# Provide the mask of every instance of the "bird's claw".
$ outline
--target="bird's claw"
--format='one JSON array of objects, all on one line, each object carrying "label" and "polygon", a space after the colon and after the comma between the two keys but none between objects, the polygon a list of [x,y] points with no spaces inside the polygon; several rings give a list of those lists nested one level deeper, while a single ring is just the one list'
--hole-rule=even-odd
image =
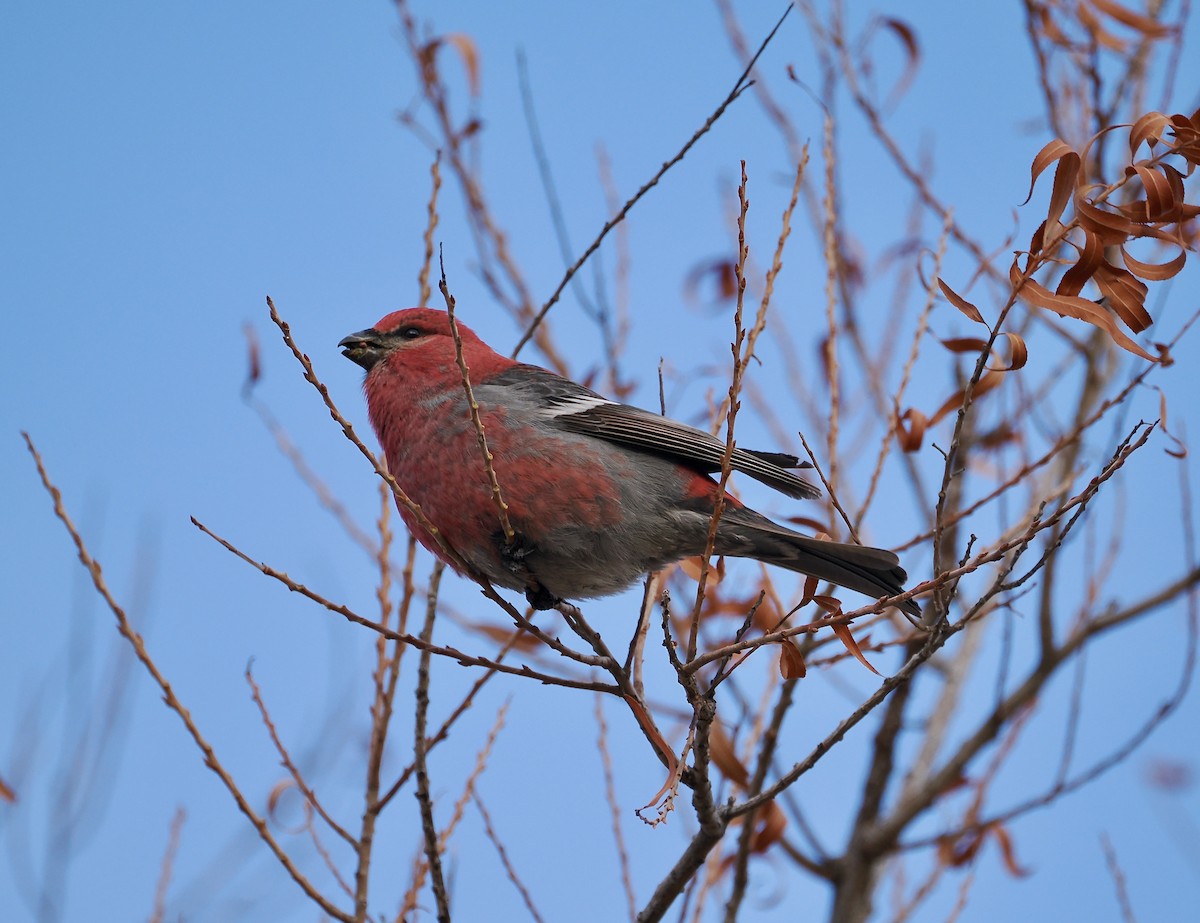
[{"label": "bird's claw", "polygon": [[530,606],[539,611],[554,609],[562,600],[547,590],[534,576],[527,563],[529,559],[537,550],[537,546],[521,533],[513,533],[510,539],[501,542],[501,554],[508,568],[526,583],[525,595]]},{"label": "bird's claw", "polygon": [[563,601],[559,598],[552,594],[536,581],[532,581],[525,591],[526,599],[530,606],[536,610],[543,611],[553,609]]}]

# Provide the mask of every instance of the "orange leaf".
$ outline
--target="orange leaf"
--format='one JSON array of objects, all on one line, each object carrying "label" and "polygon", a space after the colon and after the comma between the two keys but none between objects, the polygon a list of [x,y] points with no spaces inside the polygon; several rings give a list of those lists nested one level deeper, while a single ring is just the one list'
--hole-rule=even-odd
[{"label": "orange leaf", "polygon": [[955,292],[939,277],[937,281],[939,287],[947,299],[965,315],[969,318],[981,324],[986,324],[978,308],[963,298]]},{"label": "orange leaf", "polygon": [[756,811],[754,816],[755,830],[751,838],[750,847],[752,853],[761,854],[773,845],[781,840],[787,825],[786,816],[776,802],[772,800],[763,805]]},{"label": "orange leaf", "polygon": [[903,452],[915,452],[922,444],[925,431],[929,424],[928,418],[920,411],[914,408],[909,408],[896,419],[896,429],[897,439]]},{"label": "orange leaf", "polygon": [[690,270],[684,282],[684,298],[692,303],[711,300],[701,297],[702,288],[706,288],[710,282],[715,292],[715,300],[728,300],[736,297],[738,286],[735,262],[724,258],[720,258],[701,263]]},{"label": "orange leaf", "polygon": [[881,675],[866,659],[847,625],[839,622],[835,622],[830,625],[836,635],[842,642],[850,653],[863,665],[877,675]]},{"label": "orange leaf", "polygon": [[1078,259],[1063,275],[1056,289],[1056,294],[1070,296],[1078,295],[1086,282],[1090,280],[1104,260],[1104,246],[1099,236],[1085,229],[1085,243]]},{"label": "orange leaf", "polygon": [[1148,112],[1136,120],[1131,127],[1129,139],[1130,154],[1131,158],[1136,156],[1137,150],[1142,143],[1147,143],[1152,147],[1161,141],[1162,135],[1171,123],[1169,118],[1161,112]]},{"label": "orange leaf", "polygon": [[710,756],[725,777],[738,787],[744,789],[749,779],[749,771],[736,755],[732,741],[719,721],[714,721],[711,726],[710,741]]},{"label": "orange leaf", "polygon": [[1011,837],[1005,827],[999,823],[994,823],[989,826],[988,830],[997,841],[1001,851],[1005,867],[1010,874],[1015,877],[1026,877],[1031,874],[1031,870],[1024,868],[1017,862]]},{"label": "orange leaf", "polygon": [[292,834],[299,833],[307,828],[312,816],[312,806],[307,799],[302,796],[302,803],[305,820],[291,828],[286,827],[278,815],[280,802],[285,792],[298,787],[292,778],[279,780],[271,790],[268,797],[267,808],[268,817],[281,828]]},{"label": "orange leaf", "polygon": [[888,98],[888,106],[894,105],[905,93],[914,79],[920,59],[920,53],[916,35],[911,26],[901,20],[890,17],[882,17],[880,21],[882,25],[892,31],[904,46],[906,57],[905,69],[893,88]]},{"label": "orange leaf", "polygon": [[1023,277],[1015,260],[1010,269],[1010,280],[1017,295],[1023,300],[1035,306],[1053,311],[1061,316],[1067,316],[1082,320],[1102,329],[1121,347],[1149,361],[1155,361],[1154,357],[1121,331],[1110,313],[1092,301],[1076,296],[1056,295],[1032,279]]},{"label": "orange leaf", "polygon": [[[1031,165],[1031,182],[1026,199],[1021,204],[1027,204],[1031,198],[1038,178],[1041,174],[1051,163],[1060,162],[1065,160],[1070,164],[1074,164],[1074,173],[1078,173],[1080,158],[1078,153],[1069,145],[1060,139],[1053,139],[1044,146],[1035,157]],[[1062,183],[1066,183],[1070,169],[1063,173]],[[1062,208],[1066,208],[1064,201],[1054,217],[1062,214]],[[1056,176],[1055,186],[1059,185],[1058,170]],[[1051,211],[1053,214],[1054,197],[1052,193],[1052,207]]]},{"label": "orange leaf", "polygon": [[987,348],[987,342],[980,338],[952,338],[939,340],[949,351],[956,353],[977,353]]},{"label": "orange leaf", "polygon": [[1159,425],[1163,432],[1178,448],[1174,449],[1169,448],[1164,450],[1167,454],[1180,459],[1187,457],[1188,451],[1185,444],[1177,437],[1169,431],[1167,424],[1167,406],[1165,393],[1162,389],[1155,386],[1159,392],[1160,398],[1160,416]]},{"label": "orange leaf", "polygon": [[1173,27],[1162,23],[1146,15],[1133,11],[1110,0],[1091,0],[1092,5],[1102,12],[1120,23],[1138,31],[1150,38],[1161,38],[1171,34],[1177,30]]},{"label": "orange leaf", "polygon": [[1023,338],[1016,334],[1007,332],[1000,334],[1008,340],[1010,348],[1010,359],[1004,367],[985,366],[990,371],[1004,372],[1019,370],[1026,365],[1028,358],[1028,350]]},{"label": "orange leaf", "polygon": [[468,35],[461,33],[451,33],[443,36],[442,41],[448,43],[454,47],[462,60],[467,77],[469,89],[472,96],[478,96],[480,92],[480,78],[479,55],[476,44]]},{"label": "orange leaf", "polygon": [[1094,280],[1108,303],[1125,325],[1135,332],[1140,332],[1148,328],[1153,322],[1143,303],[1148,293],[1148,287],[1126,270],[1117,268],[1105,262],[1097,272]]},{"label": "orange leaf", "polygon": [[1181,250],[1175,258],[1165,263],[1159,264],[1145,263],[1134,258],[1122,247],[1121,252],[1124,263],[1131,272],[1141,278],[1151,281],[1161,281],[1171,278],[1180,272],[1186,263],[1186,251]]},{"label": "orange leaf", "polygon": [[780,656],[779,667],[781,676],[784,680],[805,678],[807,670],[805,662],[801,653],[794,643],[789,639],[780,642]]},{"label": "orange leaf", "polygon": [[1085,28],[1096,42],[1102,46],[1116,52],[1123,52],[1127,43],[1104,28],[1097,17],[1093,15],[1086,5],[1080,4],[1076,9],[1076,14],[1079,21]]}]

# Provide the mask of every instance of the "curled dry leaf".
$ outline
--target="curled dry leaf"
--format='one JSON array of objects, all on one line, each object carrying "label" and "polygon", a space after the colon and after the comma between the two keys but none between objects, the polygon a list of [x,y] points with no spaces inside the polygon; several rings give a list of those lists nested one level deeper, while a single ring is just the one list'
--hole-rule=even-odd
[{"label": "curled dry leaf", "polygon": [[1151,281],[1162,281],[1172,278],[1182,270],[1186,261],[1186,251],[1181,250],[1176,257],[1164,263],[1158,264],[1144,262],[1136,259],[1129,254],[1123,245],[1121,251],[1122,258],[1127,268],[1136,276]]},{"label": "curled dry leaf", "polygon": [[985,368],[989,371],[1002,372],[1016,371],[1024,367],[1028,360],[1028,349],[1022,337],[1017,334],[1005,332],[999,335],[1008,340],[1010,352],[1009,360],[1001,368],[989,365]]},{"label": "curled dry leaf", "polygon": [[1129,148],[1131,158],[1136,157],[1138,148],[1145,142],[1151,149],[1161,141],[1164,133],[1172,125],[1170,117],[1160,112],[1152,111],[1143,115],[1134,122],[1130,129]]},{"label": "curled dry leaf", "polygon": [[442,46],[448,44],[454,48],[462,61],[466,75],[469,91],[472,96],[479,96],[481,85],[478,47],[470,37],[462,33],[450,33],[434,39],[420,49],[419,56],[424,72],[424,78],[427,83],[436,82],[436,55]]},{"label": "curled dry leaf", "polygon": [[1159,425],[1163,432],[1175,445],[1174,449],[1168,448],[1164,450],[1167,454],[1180,459],[1187,457],[1188,453],[1186,446],[1180,438],[1171,433],[1168,427],[1168,422],[1166,396],[1162,389],[1155,386],[1160,398],[1160,413]]},{"label": "curled dry leaf", "polygon": [[1030,201],[1038,178],[1051,163],[1058,163],[1047,218],[1052,223],[1060,218],[1070,198],[1070,192],[1074,189],[1081,163],[1080,154],[1066,142],[1056,138],[1047,143],[1034,158],[1031,165],[1031,181],[1027,197],[1021,204],[1026,204]]},{"label": "curled dry leaf", "polygon": [[[981,826],[970,826],[956,834],[947,834],[939,839],[937,849],[939,863],[951,867],[964,867],[973,862],[989,837],[994,838],[1000,848],[1005,868],[1015,877],[1024,877],[1031,873],[1017,862],[1011,835],[1001,822],[995,821]],[[968,822],[974,823],[977,817],[978,803],[968,811]]]},{"label": "curled dry leaf", "polygon": [[1005,868],[1014,877],[1027,877],[1032,872],[1017,862],[1011,836],[1005,827],[997,822],[988,828],[1000,848]]},{"label": "curled dry leaf", "polygon": [[1119,329],[1111,313],[1096,303],[1081,297],[1055,294],[1022,273],[1015,259],[1010,269],[1010,280],[1018,297],[1036,307],[1048,309],[1062,316],[1083,320],[1105,331],[1118,346],[1151,362],[1156,361],[1154,357]]},{"label": "curled dry leaf", "polygon": [[807,670],[803,655],[790,638],[780,642],[780,655],[779,666],[781,677],[786,680],[793,679],[800,679],[806,676]]},{"label": "curled dry leaf", "polygon": [[772,800],[760,807],[755,814],[755,829],[752,835],[750,847],[752,853],[761,854],[781,840],[787,826],[786,816],[776,801]]},{"label": "curled dry leaf", "polygon": [[288,778],[278,781],[270,791],[267,801],[267,813],[272,822],[283,831],[293,834],[297,834],[308,828],[312,817],[312,806],[306,799],[302,798],[301,803],[303,807],[304,821],[291,827],[286,826],[278,815],[281,799],[286,792],[297,787],[294,779]]},{"label": "curled dry leaf", "polygon": [[478,47],[468,35],[461,33],[451,33],[443,37],[443,41],[453,46],[463,63],[466,74],[471,95],[479,96],[481,85]]},{"label": "curled dry leaf", "polygon": [[739,788],[744,790],[749,780],[749,771],[737,756],[732,740],[719,721],[714,721],[711,727],[710,744],[710,755],[713,761],[728,780]]},{"label": "curled dry leaf", "polygon": [[[696,265],[688,274],[684,282],[684,298],[693,304],[727,301],[736,297],[738,286],[736,272],[736,262],[725,258],[718,258]],[[710,297],[708,291],[714,293]]]},{"label": "curled dry leaf", "polygon": [[914,408],[908,408],[904,413],[897,416],[895,426],[898,442],[903,452],[913,452],[920,448],[923,443],[924,434],[929,425],[929,421],[925,414]]},{"label": "curled dry leaf", "polygon": [[880,17],[877,21],[879,25],[893,34],[902,44],[905,54],[905,64],[903,72],[894,85],[888,97],[888,107],[895,105],[905,94],[915,78],[920,61],[920,49],[914,30],[904,21],[891,17]]}]

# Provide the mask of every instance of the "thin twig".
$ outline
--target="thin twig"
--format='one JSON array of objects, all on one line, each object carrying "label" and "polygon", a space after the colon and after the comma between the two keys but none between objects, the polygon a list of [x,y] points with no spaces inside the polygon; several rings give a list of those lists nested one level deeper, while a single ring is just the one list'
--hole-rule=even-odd
[{"label": "thin twig", "polygon": [[[449,904],[442,867],[439,839],[433,816],[433,807],[426,761],[426,726],[429,703],[430,657],[428,649],[423,649],[419,660],[418,675],[415,697],[416,704],[414,728],[414,758],[416,782],[416,798],[419,806],[424,837],[426,861],[436,904],[438,923],[450,923]],[[439,562],[434,567],[430,577],[425,620],[421,632],[421,639],[427,646],[430,642],[437,612],[437,595],[444,566]]]},{"label": "thin twig", "polygon": [[252,807],[193,720],[189,711],[177,697],[173,688],[147,651],[143,638],[132,626],[125,612],[112,595],[102,575],[100,563],[93,558],[65,509],[59,489],[51,482],[40,455],[28,433],[21,432],[34,461],[43,485],[53,500],[55,514],[69,533],[81,562],[90,575],[93,585],[117,620],[118,631],[130,644],[135,655],[161,690],[167,707],[177,715],[204,756],[204,762],[221,780],[239,808],[280,863],[305,894],[327,914],[337,920],[352,923],[353,917],[335,906],[313,886],[275,839],[266,822]]},{"label": "thin twig", "polygon": [[615,216],[607,221],[597,236],[579,258],[568,270],[553,293],[534,318],[510,355],[515,358],[532,337],[546,315],[558,300],[572,278],[597,249],[610,231],[625,218],[634,205],[660,181],[665,174],[687,154],[690,150],[712,127],[725,111],[750,84],[746,82],[757,61],[782,25],[792,8],[790,2],[783,14],[763,41],[727,96],[706,121],[671,159],[665,162],[650,180],[646,183],[626,202]]}]

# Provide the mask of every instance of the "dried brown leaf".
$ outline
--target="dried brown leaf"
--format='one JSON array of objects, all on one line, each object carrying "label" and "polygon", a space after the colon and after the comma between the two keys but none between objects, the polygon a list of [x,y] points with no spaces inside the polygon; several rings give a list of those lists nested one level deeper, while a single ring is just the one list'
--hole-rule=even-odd
[{"label": "dried brown leaf", "polygon": [[1101,46],[1118,53],[1125,51],[1127,43],[1104,28],[1099,19],[1083,4],[1078,4],[1075,9],[1076,15],[1080,23],[1087,31],[1094,41]]},{"label": "dried brown leaf", "polygon": [[1122,246],[1121,254],[1126,267],[1134,274],[1139,277],[1151,281],[1161,281],[1171,278],[1180,272],[1186,263],[1186,251],[1181,250],[1174,259],[1170,260],[1165,263],[1157,264],[1143,262],[1134,258]]},{"label": "dried brown leaf", "polygon": [[9,803],[16,803],[17,797],[14,789],[2,778],[0,778],[0,800]]},{"label": "dried brown leaf", "polygon": [[1010,358],[1003,366],[998,367],[990,365],[986,366],[987,371],[1003,372],[1016,371],[1024,367],[1028,360],[1028,348],[1022,337],[1014,333],[1006,332],[999,335],[1009,342]]},{"label": "dried brown leaf", "polygon": [[442,41],[453,46],[463,63],[466,73],[470,92],[472,96],[478,96],[481,88],[480,69],[480,58],[477,45],[469,36],[463,33],[450,33],[442,37]]},{"label": "dried brown leaf", "polygon": [[897,417],[895,428],[899,445],[904,452],[914,452],[922,446],[924,434],[929,425],[929,421],[925,414],[915,408],[909,408]]},{"label": "dried brown leaf", "polygon": [[1136,173],[1146,194],[1145,205],[1147,220],[1160,220],[1160,216],[1173,214],[1177,209],[1176,192],[1169,178],[1154,167],[1144,162],[1140,162],[1132,165],[1127,169]]},{"label": "dried brown leaf", "polygon": [[944,296],[967,317],[981,324],[986,324],[978,308],[956,293],[939,276],[937,283]]},{"label": "dried brown leaf", "polygon": [[1075,206],[1076,216],[1082,228],[1097,235],[1105,245],[1120,245],[1130,238],[1148,237],[1171,242],[1176,242],[1176,237],[1165,231],[1142,222],[1128,218],[1116,211],[1110,211],[1091,201],[1084,192],[1078,191],[1075,197]]},{"label": "dried brown leaf", "polygon": [[1155,387],[1159,391],[1160,402],[1159,425],[1163,432],[1175,445],[1175,449],[1168,448],[1164,450],[1167,454],[1180,459],[1186,458],[1188,454],[1187,448],[1181,439],[1169,431],[1168,424],[1167,404],[1165,392],[1160,388]]},{"label": "dried brown leaf", "polygon": [[1061,316],[1071,317],[1085,321],[1105,331],[1122,348],[1149,361],[1156,361],[1154,357],[1119,329],[1112,315],[1096,303],[1081,297],[1054,294],[1032,279],[1023,277],[1015,260],[1010,269],[1010,280],[1017,295],[1031,305],[1053,311]]},{"label": "dried brown leaf", "polygon": [[780,643],[780,657],[779,666],[781,677],[785,679],[800,679],[806,676],[807,668],[802,654],[796,645],[788,638]]},{"label": "dried brown leaf", "polygon": [[711,727],[710,744],[710,755],[712,760],[726,778],[741,789],[745,789],[749,778],[749,771],[737,756],[731,739],[719,721],[714,721]]},{"label": "dried brown leaf", "polygon": [[1099,236],[1085,229],[1085,242],[1079,257],[1074,264],[1063,275],[1056,289],[1056,294],[1070,296],[1078,295],[1084,286],[1092,277],[1104,260],[1104,245]]},{"label": "dried brown leaf", "polygon": [[[699,556],[694,556],[679,560],[679,567],[689,578],[695,581],[699,580],[702,572],[703,558]],[[714,585],[719,583],[725,574],[725,563],[723,557],[717,557],[715,566],[710,566],[708,570],[707,584]]]},{"label": "dried brown leaf", "polygon": [[268,796],[267,805],[267,816],[281,829],[294,835],[306,829],[311,820],[312,810],[311,804],[303,796],[301,801],[305,820],[289,828],[282,821],[278,815],[280,801],[287,791],[298,788],[294,779],[288,778],[279,781],[272,788]]},{"label": "dried brown leaf", "polygon": [[[709,303],[715,301],[727,301],[736,297],[738,287],[736,262],[725,258],[719,258],[700,263],[690,270],[684,282],[684,298],[690,302],[697,303]],[[707,297],[703,294],[711,284],[715,297]]]},{"label": "dried brown leaf", "polygon": [[983,350],[987,349],[987,341],[980,338],[951,338],[939,340],[952,353],[977,353]]},{"label": "dried brown leaf", "polygon": [[890,31],[899,39],[905,50],[905,68],[889,95],[888,104],[893,106],[907,91],[915,77],[920,60],[920,48],[913,28],[900,19],[889,17],[881,17],[880,22],[882,26]]},{"label": "dried brown leaf", "polygon": [[751,838],[750,848],[752,853],[761,854],[781,840],[787,825],[786,816],[776,801],[772,800],[761,806],[755,814],[755,830]]},{"label": "dried brown leaf", "polygon": [[1135,157],[1137,151],[1141,144],[1146,143],[1152,148],[1161,141],[1164,133],[1171,124],[1170,118],[1161,112],[1152,111],[1143,115],[1134,122],[1130,129],[1129,144],[1131,158]]},{"label": "dried brown leaf", "polygon": [[863,654],[858,643],[854,638],[848,626],[844,623],[834,622],[830,626],[838,638],[852,655],[864,666],[877,675],[881,675],[868,661]]},{"label": "dried brown leaf", "polygon": [[1106,15],[1120,23],[1142,33],[1148,38],[1163,38],[1175,32],[1175,27],[1164,24],[1147,15],[1131,10],[1110,0],[1090,0],[1093,6]]},{"label": "dried brown leaf", "polygon": [[488,638],[502,645],[512,643],[513,648],[520,651],[532,651],[542,646],[542,641],[527,632],[522,631],[513,640],[514,628],[480,622],[467,623],[464,627]]},{"label": "dried brown leaf", "polygon": [[1148,328],[1153,322],[1144,304],[1149,288],[1127,270],[1115,267],[1105,262],[1096,273],[1095,282],[1106,299],[1108,306],[1112,308],[1125,325],[1135,332],[1140,332]]},{"label": "dried brown leaf", "polygon": [[[1021,204],[1027,204],[1031,199],[1037,180],[1041,174],[1050,164],[1058,162],[1060,166],[1057,170],[1048,215],[1050,219],[1057,220],[1065,208],[1066,200],[1059,202],[1057,196],[1061,195],[1059,187],[1073,188],[1075,184],[1074,179],[1078,174],[1081,161],[1080,155],[1067,142],[1056,138],[1047,143],[1037,154],[1031,164],[1031,181],[1027,197]],[[1065,161],[1067,165],[1065,170],[1061,164]]]},{"label": "dried brown leaf", "polygon": [[1005,827],[998,822],[989,825],[988,830],[996,840],[1001,852],[1005,868],[1014,877],[1026,877],[1031,874],[1031,870],[1026,869],[1017,862],[1011,836]]}]

